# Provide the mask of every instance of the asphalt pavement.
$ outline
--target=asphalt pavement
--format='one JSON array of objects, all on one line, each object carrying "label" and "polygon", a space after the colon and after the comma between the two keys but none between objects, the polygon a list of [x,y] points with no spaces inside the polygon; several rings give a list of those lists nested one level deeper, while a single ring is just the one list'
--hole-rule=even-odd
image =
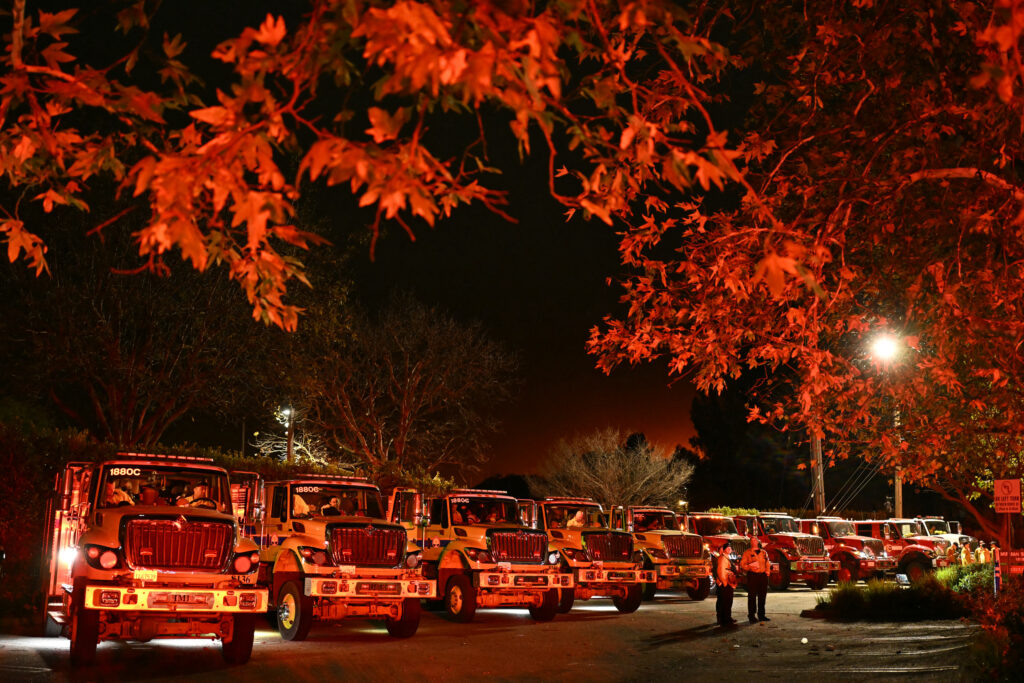
[{"label": "asphalt pavement", "polygon": [[800,613],[815,606],[816,593],[804,587],[768,595],[768,623],[747,624],[745,595],[738,591],[732,615],[740,621],[736,628],[724,629],[714,625],[714,596],[699,603],[680,595],[663,593],[631,615],[620,615],[608,599],[578,601],[572,611],[546,623],[533,622],[526,610],[479,610],[472,624],[456,624],[439,613],[424,610],[418,634],[407,640],[389,638],[381,622],[353,620],[315,626],[305,642],[285,642],[267,622],[258,631],[251,661],[239,668],[225,665],[217,641],[155,640],[148,643],[101,643],[95,665],[77,671],[70,666],[67,639],[0,634],[0,681],[223,681],[227,678],[280,683],[417,680],[472,681],[655,681],[659,680],[728,681],[738,675],[753,675],[755,680],[821,680],[826,676],[847,681],[971,681],[965,662],[976,626],[959,621],[888,623],[841,623],[803,617]]}]

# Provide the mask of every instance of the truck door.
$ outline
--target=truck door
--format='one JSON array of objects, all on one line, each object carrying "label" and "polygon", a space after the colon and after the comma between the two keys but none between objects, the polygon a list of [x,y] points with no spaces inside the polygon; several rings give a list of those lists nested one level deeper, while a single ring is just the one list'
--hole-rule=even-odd
[{"label": "truck door", "polygon": [[48,504],[46,536],[44,555],[50,565],[44,589],[48,608],[62,603],[64,595],[62,585],[71,583],[71,568],[78,554],[78,541],[85,529],[85,521],[90,511],[89,494],[95,468],[94,463],[68,463],[64,470],[56,475],[53,494]]}]

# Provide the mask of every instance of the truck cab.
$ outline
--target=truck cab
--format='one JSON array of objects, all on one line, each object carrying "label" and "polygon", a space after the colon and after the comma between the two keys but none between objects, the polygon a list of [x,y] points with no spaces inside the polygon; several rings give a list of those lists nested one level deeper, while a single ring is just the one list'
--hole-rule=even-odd
[{"label": "truck cab", "polygon": [[915,520],[923,525],[927,535],[940,537],[951,545],[955,543],[962,547],[967,544],[973,552],[978,546],[978,538],[962,533],[958,521],[948,521],[937,515],[915,517]]},{"label": "truck cab", "polygon": [[857,534],[853,522],[836,517],[823,517],[799,520],[801,531],[821,537],[830,558],[840,564],[835,577],[838,582],[853,582],[874,577],[880,578],[894,572],[896,567],[896,560],[888,554],[881,540]]},{"label": "truck cab", "polygon": [[389,634],[400,638],[414,636],[420,622],[420,599],[436,597],[436,583],[422,575],[419,551],[410,552],[406,528],[387,522],[378,488],[363,478],[320,475],[307,475],[264,484],[257,509],[261,518],[254,520],[260,552],[260,583],[269,589],[279,631],[285,640],[305,640],[314,621],[338,621],[348,618],[383,619]]},{"label": "truck cab", "polygon": [[685,528],[701,537],[708,548],[711,558],[717,557],[725,543],[729,542],[732,551],[729,558],[738,581],[740,585],[745,585],[746,579],[746,572],[739,567],[739,559],[746,550],[750,548],[750,541],[746,536],[739,534],[735,521],[730,517],[718,513],[706,512],[693,512],[684,516],[683,524]]},{"label": "truck cab", "polygon": [[[573,590],[573,574],[562,574],[559,569],[560,553],[549,550],[546,532],[523,525],[517,500],[502,490],[457,489],[443,495],[424,497],[428,513],[420,529],[414,513],[395,516],[395,521],[404,525],[421,551],[425,575],[436,580],[447,613],[454,621],[467,623],[473,620],[477,608],[504,607],[526,607],[535,621],[548,621],[556,617],[559,601],[559,590]],[[402,511],[403,505],[392,505],[393,509]]]},{"label": "truck cab", "polygon": [[258,553],[255,543],[243,537],[233,512],[228,473],[207,458],[125,453],[101,463],[69,463],[57,476],[48,514],[47,550],[49,569],[46,586],[47,630],[58,630],[70,639],[73,666],[93,662],[99,642],[106,640],[150,640],[154,638],[215,638],[221,640],[224,659],[233,665],[247,662],[251,654],[256,617],[267,610],[268,591],[257,586]]},{"label": "truck cab", "polygon": [[733,518],[738,524],[742,521],[744,532],[749,536],[757,536],[771,559],[772,569],[769,579],[769,586],[776,590],[786,590],[793,581],[804,581],[813,590],[820,590],[826,586],[832,572],[839,570],[839,564],[828,556],[823,540],[819,536],[801,532],[796,520],[789,515],[781,513],[766,512],[752,515],[740,515]]},{"label": "truck cab", "polygon": [[575,587],[560,591],[559,612],[569,612],[576,599],[588,600],[594,597],[611,597],[614,605],[620,613],[633,613],[641,604],[644,581],[655,582],[655,572],[641,570],[638,558],[634,556],[634,538],[625,531],[612,530],[609,526],[608,516],[597,502],[589,498],[551,497],[536,503],[536,528],[546,532],[549,540],[548,550],[560,554],[560,571],[573,576]]},{"label": "truck cab", "polygon": [[630,506],[614,508],[612,519],[612,528],[627,531],[632,535],[644,569],[653,572],[655,581],[646,583],[644,587],[644,600],[654,599],[657,590],[670,591],[685,591],[692,600],[703,600],[709,595],[711,586],[711,556],[703,541],[698,535],[681,530],[680,520],[671,509],[655,506]]}]

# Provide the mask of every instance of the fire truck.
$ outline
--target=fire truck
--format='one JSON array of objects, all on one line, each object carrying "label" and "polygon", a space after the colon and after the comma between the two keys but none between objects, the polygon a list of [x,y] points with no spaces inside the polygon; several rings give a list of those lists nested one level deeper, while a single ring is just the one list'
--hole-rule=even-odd
[{"label": "fire truck", "polygon": [[949,566],[949,561],[945,554],[950,544],[940,537],[927,535],[927,531],[920,521],[908,519],[864,520],[855,523],[857,533],[863,536],[869,536],[882,542],[888,554],[897,559],[897,572],[905,575],[912,581],[919,581],[928,572],[934,569]]},{"label": "fire truck", "polygon": [[699,535],[707,546],[712,558],[716,558],[727,541],[732,549],[729,558],[734,571],[740,585],[746,585],[746,572],[739,567],[739,561],[742,555],[750,546],[749,538],[738,533],[737,526],[732,518],[718,513],[710,512],[694,512],[684,516],[682,526],[691,532]]},{"label": "fire truck", "polygon": [[790,516],[782,513],[765,512],[753,515],[737,515],[734,519],[741,531],[749,536],[757,536],[771,559],[772,569],[769,579],[769,586],[776,590],[786,590],[793,581],[805,581],[812,590],[820,590],[826,586],[832,572],[838,571],[839,563],[829,558],[821,537],[800,532],[796,520]]},{"label": "fire truck", "polygon": [[548,550],[561,554],[560,571],[573,576],[576,587],[560,591],[559,612],[565,613],[570,611],[576,599],[588,600],[594,597],[611,597],[614,605],[620,613],[633,613],[641,605],[644,582],[652,583],[656,581],[655,571],[641,569],[639,557],[634,556],[634,540],[629,533],[610,529],[607,516],[598,503],[589,498],[558,497],[537,501],[519,499],[519,509],[530,508],[534,511],[525,517],[536,521],[536,527],[548,534]]},{"label": "fire truck", "polygon": [[636,551],[644,569],[654,572],[655,581],[644,584],[644,600],[654,599],[657,590],[670,591],[684,590],[692,600],[703,600],[709,595],[711,586],[711,557],[703,541],[698,535],[681,530],[681,522],[672,511],[666,508],[646,506],[629,506],[613,510],[612,521],[613,528],[630,532],[634,538]]},{"label": "fire truck", "polygon": [[852,522],[836,517],[823,516],[813,519],[799,519],[800,528],[802,532],[820,536],[831,559],[839,562],[839,568],[835,576],[837,582],[853,582],[874,577],[881,578],[894,572],[896,567],[896,559],[890,556],[881,540],[862,535],[858,535]]},{"label": "fire truck", "polygon": [[[516,499],[501,490],[457,489],[442,496],[428,497],[410,489],[398,488],[391,495],[392,521],[404,524],[422,553],[425,576],[436,580],[446,612],[453,620],[464,623],[472,621],[477,608],[504,607],[527,607],[534,621],[549,621],[556,615],[559,604],[559,590],[573,590],[573,575],[560,572],[561,554],[548,549],[548,536],[543,532],[523,525]],[[414,502],[418,496],[426,507],[426,516]]]},{"label": "fire truck", "polygon": [[436,583],[423,577],[419,552],[408,552],[406,529],[386,521],[379,489],[364,478],[323,475],[304,475],[292,479],[264,483],[252,522],[260,553],[259,583],[269,589],[279,632],[285,640],[300,641],[306,638],[314,621],[336,621],[352,617],[383,619],[389,634],[400,639],[414,635],[420,622],[420,599],[436,597]]},{"label": "fire truck", "polygon": [[94,661],[98,643],[105,640],[150,640],[154,638],[209,637],[221,639],[224,659],[233,664],[245,663],[250,658],[257,615],[267,611],[268,592],[256,585],[259,555],[255,544],[242,536],[232,511],[228,473],[206,458],[124,453],[102,463],[70,462],[56,477],[54,496],[49,505],[45,557],[49,567],[45,589],[47,632],[59,631],[71,640],[71,663],[78,665]]}]

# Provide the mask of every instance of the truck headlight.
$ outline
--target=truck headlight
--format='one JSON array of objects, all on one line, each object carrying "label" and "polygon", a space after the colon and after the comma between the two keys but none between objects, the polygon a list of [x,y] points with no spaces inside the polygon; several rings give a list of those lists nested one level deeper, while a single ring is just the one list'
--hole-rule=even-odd
[{"label": "truck headlight", "polygon": [[493,563],[494,561],[488,550],[475,548],[465,548],[464,552],[469,559],[475,562],[486,563]]},{"label": "truck headlight", "polygon": [[868,548],[863,548],[858,553],[861,558],[868,559],[872,559],[875,557],[873,552]]},{"label": "truck headlight", "polygon": [[330,564],[329,558],[326,551],[322,549],[313,547],[302,546],[298,549],[304,563],[321,566]]},{"label": "truck headlight", "polygon": [[647,550],[647,551],[650,556],[655,559],[665,560],[669,559],[667,552],[662,548],[651,548]]},{"label": "truck headlight", "polygon": [[423,555],[419,552],[408,554],[406,558],[406,566],[411,569],[415,569],[420,563]]},{"label": "truck headlight", "polygon": [[550,551],[547,557],[548,564],[555,565],[560,562],[561,556],[558,551]]},{"label": "truck headlight", "polygon": [[96,545],[87,545],[85,548],[85,556],[88,564],[95,569],[112,570],[121,566],[121,560],[117,549]]},{"label": "truck headlight", "polygon": [[562,551],[570,560],[578,562],[590,562],[590,557],[586,550],[574,548],[564,548]]},{"label": "truck headlight", "polygon": [[248,553],[241,553],[236,555],[232,563],[232,569],[237,574],[247,574],[259,568],[259,552],[250,552]]}]

